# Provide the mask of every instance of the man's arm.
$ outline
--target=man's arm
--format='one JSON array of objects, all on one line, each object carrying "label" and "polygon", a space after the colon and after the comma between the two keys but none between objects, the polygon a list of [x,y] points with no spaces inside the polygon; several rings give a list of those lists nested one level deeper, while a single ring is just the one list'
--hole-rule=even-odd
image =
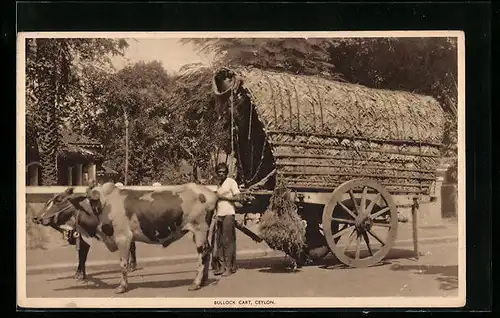
[{"label": "man's arm", "polygon": [[231,193],[233,194],[232,197],[224,196],[216,192],[217,196],[218,196],[219,200],[223,200],[231,202],[239,202],[248,201],[254,199],[254,197],[250,195],[242,193],[240,191],[236,182],[234,181],[231,187]]},{"label": "man's arm", "polygon": [[219,200],[222,200],[232,202],[237,202],[246,201],[247,199],[247,197],[242,193],[237,194],[231,197],[225,196],[215,192]]}]

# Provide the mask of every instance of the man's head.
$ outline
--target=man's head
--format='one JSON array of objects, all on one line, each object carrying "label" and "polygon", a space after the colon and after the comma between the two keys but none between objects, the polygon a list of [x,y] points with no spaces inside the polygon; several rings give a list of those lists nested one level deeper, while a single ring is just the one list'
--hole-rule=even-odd
[{"label": "man's head", "polygon": [[216,169],[216,174],[218,178],[218,179],[222,181],[226,179],[228,174],[228,167],[225,163],[221,162],[222,163],[217,164]]}]

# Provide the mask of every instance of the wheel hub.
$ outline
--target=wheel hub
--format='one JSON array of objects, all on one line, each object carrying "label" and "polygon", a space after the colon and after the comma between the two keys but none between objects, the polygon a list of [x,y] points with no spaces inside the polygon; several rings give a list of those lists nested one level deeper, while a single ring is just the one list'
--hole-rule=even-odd
[{"label": "wheel hub", "polygon": [[357,231],[360,232],[365,232],[370,230],[373,225],[373,222],[369,216],[358,216],[355,220],[355,226]]}]

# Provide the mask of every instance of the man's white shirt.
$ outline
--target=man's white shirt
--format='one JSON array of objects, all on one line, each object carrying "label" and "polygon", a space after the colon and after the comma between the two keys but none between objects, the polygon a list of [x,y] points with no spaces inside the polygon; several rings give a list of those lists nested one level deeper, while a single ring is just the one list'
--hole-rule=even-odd
[{"label": "man's white shirt", "polygon": [[[227,178],[217,190],[218,194],[228,197],[232,197],[240,193],[240,191],[236,181],[231,178]],[[230,202],[224,200],[220,200],[217,204],[217,216],[234,215],[235,211],[234,205]]]}]

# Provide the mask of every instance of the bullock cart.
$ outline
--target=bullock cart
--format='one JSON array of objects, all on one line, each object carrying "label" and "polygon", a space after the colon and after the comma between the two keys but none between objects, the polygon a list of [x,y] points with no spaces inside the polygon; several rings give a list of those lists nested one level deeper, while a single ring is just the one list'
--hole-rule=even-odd
[{"label": "bullock cart", "polygon": [[[398,230],[398,209],[412,208],[414,247],[418,258],[418,237],[417,212],[420,204],[435,201],[436,168],[440,159],[441,143],[444,132],[444,114],[438,102],[431,97],[404,92],[368,88],[364,86],[333,81],[314,76],[293,75],[250,68],[221,68],[215,72],[212,81],[217,107],[231,117],[231,137],[238,178],[244,190],[255,197],[251,204],[240,209],[239,213],[261,213],[265,211],[278,179],[282,180],[290,190],[297,205],[299,214],[307,223],[306,240],[310,250],[320,246],[327,249],[319,258],[331,251],[342,263],[354,267],[366,267],[379,263],[394,245]],[[250,230],[240,223],[237,227],[255,239],[259,239],[259,234]]]}]

